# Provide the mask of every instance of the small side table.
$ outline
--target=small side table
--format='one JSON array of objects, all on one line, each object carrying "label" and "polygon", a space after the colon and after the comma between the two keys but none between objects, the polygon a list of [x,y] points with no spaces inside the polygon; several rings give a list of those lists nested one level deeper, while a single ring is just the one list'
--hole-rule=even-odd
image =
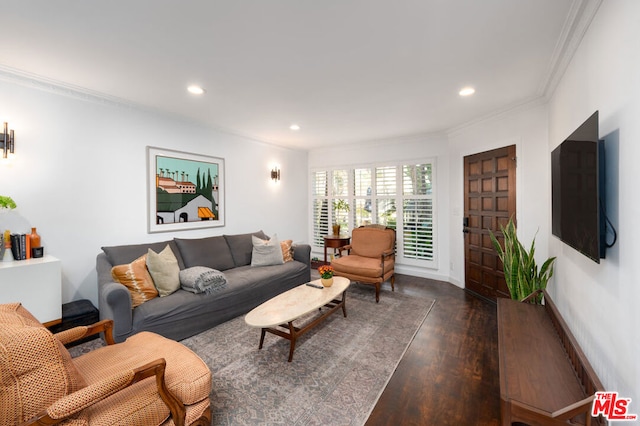
[{"label": "small side table", "polygon": [[345,235],[328,235],[324,237],[324,259],[325,265],[327,262],[327,248],[333,248],[335,253],[335,249],[350,244],[350,237]]}]

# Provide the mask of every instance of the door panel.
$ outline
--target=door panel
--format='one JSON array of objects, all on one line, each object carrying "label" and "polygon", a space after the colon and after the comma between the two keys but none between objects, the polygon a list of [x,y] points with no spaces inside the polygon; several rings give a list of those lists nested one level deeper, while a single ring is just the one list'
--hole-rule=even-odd
[{"label": "door panel", "polygon": [[493,230],[502,244],[500,226],[506,225],[511,216],[515,221],[516,205],[516,154],[515,145],[506,147],[464,157],[464,199],[465,279],[465,288],[492,299],[499,297],[510,297],[504,277],[502,264],[493,247],[488,231]]}]

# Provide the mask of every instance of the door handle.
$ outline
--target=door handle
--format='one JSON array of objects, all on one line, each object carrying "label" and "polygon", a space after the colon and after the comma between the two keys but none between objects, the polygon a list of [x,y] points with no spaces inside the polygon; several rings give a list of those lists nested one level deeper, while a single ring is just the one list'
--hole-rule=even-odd
[{"label": "door handle", "polygon": [[463,233],[469,233],[469,231],[467,227],[469,226],[469,219],[468,217],[464,217],[463,220]]}]

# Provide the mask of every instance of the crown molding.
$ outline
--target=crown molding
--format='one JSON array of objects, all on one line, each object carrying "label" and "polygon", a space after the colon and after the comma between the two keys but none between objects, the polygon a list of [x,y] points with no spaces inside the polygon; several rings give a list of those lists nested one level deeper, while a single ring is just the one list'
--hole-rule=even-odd
[{"label": "crown molding", "polygon": [[543,96],[547,101],[551,97],[584,37],[603,0],[573,0],[570,10],[564,25],[563,30],[558,40],[549,64],[549,68],[539,87],[537,92],[539,96]]},{"label": "crown molding", "polygon": [[537,96],[535,97],[529,98],[521,102],[504,107],[457,126],[451,128],[447,130],[447,137],[453,137],[469,128],[481,123],[503,117],[509,114],[520,112],[546,104],[548,101],[544,96]]},{"label": "crown molding", "polygon": [[[0,81],[4,81],[25,87],[69,98],[113,107],[146,112],[176,119],[177,116],[166,111],[150,107],[121,98],[49,78],[9,67],[0,64]],[[260,140],[254,136],[222,127],[199,122],[186,117],[179,117],[181,120],[200,125],[208,129],[246,139],[252,142],[284,150],[299,151],[308,151],[307,149],[280,145],[272,141]]]},{"label": "crown molding", "polygon": [[123,107],[129,109],[144,109],[149,110],[149,108],[124,99],[88,89],[35,74],[5,66],[0,64],[0,80],[45,92],[89,102],[114,106]]},{"label": "crown molding", "polygon": [[523,101],[497,110],[457,126],[447,129],[447,136],[452,137],[468,128],[485,121],[495,119],[513,112],[517,112],[545,104],[549,101],[572,59],[603,0],[573,0],[569,13],[553,53],[548,70],[535,96],[528,98]]}]

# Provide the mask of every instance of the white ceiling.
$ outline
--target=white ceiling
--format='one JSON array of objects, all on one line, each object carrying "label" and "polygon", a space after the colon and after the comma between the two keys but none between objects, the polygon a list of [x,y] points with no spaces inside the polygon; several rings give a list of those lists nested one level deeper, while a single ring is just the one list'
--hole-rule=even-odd
[{"label": "white ceiling", "polygon": [[[450,131],[464,124],[547,95],[566,63],[597,0],[118,0],[102,1],[70,0],[3,0],[0,10],[0,71],[25,75],[77,91],[182,116],[216,128],[282,146],[309,149],[323,145],[347,143]],[[201,98],[187,93],[186,86],[196,83],[207,89]],[[478,92],[470,98],[459,98],[458,91],[465,85],[473,85]],[[288,127],[297,122],[302,130],[295,132]]]}]

